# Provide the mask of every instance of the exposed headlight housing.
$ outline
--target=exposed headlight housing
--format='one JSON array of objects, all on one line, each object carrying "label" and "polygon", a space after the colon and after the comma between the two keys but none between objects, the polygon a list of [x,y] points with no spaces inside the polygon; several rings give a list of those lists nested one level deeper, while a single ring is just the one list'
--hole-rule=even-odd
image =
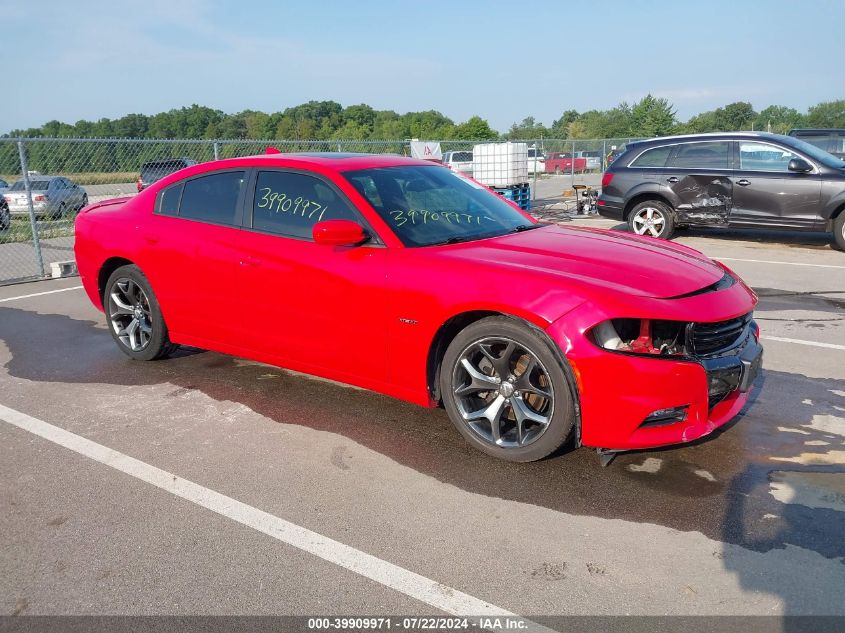
[{"label": "exposed headlight housing", "polygon": [[591,334],[595,343],[605,349],[618,352],[661,356],[684,356],[688,354],[685,347],[687,322],[663,320],[622,318],[604,321],[592,329]]}]

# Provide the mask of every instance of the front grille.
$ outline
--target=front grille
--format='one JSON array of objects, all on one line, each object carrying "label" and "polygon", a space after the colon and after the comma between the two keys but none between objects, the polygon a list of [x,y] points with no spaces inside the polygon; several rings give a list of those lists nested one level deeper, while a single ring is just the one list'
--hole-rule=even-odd
[{"label": "front grille", "polygon": [[730,320],[712,323],[695,323],[691,325],[688,335],[688,345],[693,354],[701,356],[716,354],[731,347],[739,340],[751,318],[751,312],[740,317]]}]

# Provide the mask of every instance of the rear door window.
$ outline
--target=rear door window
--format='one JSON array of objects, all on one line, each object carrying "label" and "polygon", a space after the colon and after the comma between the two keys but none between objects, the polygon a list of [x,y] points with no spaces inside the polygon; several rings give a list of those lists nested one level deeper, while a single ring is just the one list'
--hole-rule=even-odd
[{"label": "rear door window", "polygon": [[233,171],[212,174],[185,181],[179,208],[179,216],[184,218],[226,225],[234,225],[236,221],[238,204],[245,180],[245,171]]},{"label": "rear door window", "polygon": [[313,176],[296,172],[272,171],[260,171],[257,176],[252,212],[252,228],[259,231],[297,238],[311,240],[313,226],[320,221],[341,219],[362,222],[348,202],[332,187],[324,181]]},{"label": "rear door window", "polygon": [[178,215],[180,201],[184,183],[179,183],[169,187],[160,192],[156,208],[156,212],[163,215],[176,216]]},{"label": "rear door window", "polygon": [[630,165],[630,167],[665,167],[668,158],[674,146],[664,146],[647,150],[638,156]]},{"label": "rear door window", "polygon": [[714,141],[712,142],[689,143],[679,144],[676,152],[670,162],[669,166],[675,168],[710,169],[729,169],[730,141]]}]

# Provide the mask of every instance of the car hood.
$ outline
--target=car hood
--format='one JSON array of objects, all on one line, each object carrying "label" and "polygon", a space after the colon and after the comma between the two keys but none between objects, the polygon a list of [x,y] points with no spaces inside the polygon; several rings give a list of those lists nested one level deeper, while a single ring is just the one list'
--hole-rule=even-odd
[{"label": "car hood", "polygon": [[654,298],[673,298],[700,290],[718,282],[725,274],[725,270],[696,250],[674,243],[611,230],[554,226],[546,226],[537,229],[448,247],[448,255],[476,263],[485,262],[491,265],[545,273],[566,278],[573,282],[596,286],[623,293]]}]

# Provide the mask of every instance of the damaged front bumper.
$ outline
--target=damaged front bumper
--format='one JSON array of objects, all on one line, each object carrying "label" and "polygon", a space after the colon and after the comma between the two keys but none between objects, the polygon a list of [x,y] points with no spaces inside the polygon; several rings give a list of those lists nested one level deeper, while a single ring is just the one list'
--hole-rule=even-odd
[{"label": "damaged front bumper", "polygon": [[749,318],[741,335],[734,344],[716,354],[701,356],[661,356],[620,353],[600,348],[585,335],[593,324],[579,321],[578,315],[554,322],[547,332],[561,347],[573,370],[578,388],[580,419],[580,440],[582,445],[616,451],[650,448],[693,441],[707,435],[734,418],[748,400],[754,381],[761,371],[763,352],[756,324]]}]

